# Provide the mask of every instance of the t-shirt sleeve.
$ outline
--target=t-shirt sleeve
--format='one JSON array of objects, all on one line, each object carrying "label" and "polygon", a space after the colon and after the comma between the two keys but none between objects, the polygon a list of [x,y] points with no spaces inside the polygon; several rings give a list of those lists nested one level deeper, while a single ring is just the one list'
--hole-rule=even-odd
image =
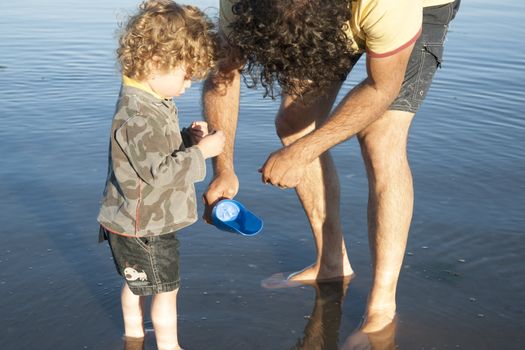
[{"label": "t-shirt sleeve", "polygon": [[398,52],[414,43],[420,35],[422,26],[422,15],[423,9],[422,0],[371,0],[360,15],[361,19],[361,27],[365,34],[366,47],[367,55],[374,57],[388,57]]},{"label": "t-shirt sleeve", "polygon": [[233,2],[232,0],[220,0],[219,19],[219,28],[226,36],[229,34],[230,30],[227,26],[233,21],[234,15],[232,10]]}]

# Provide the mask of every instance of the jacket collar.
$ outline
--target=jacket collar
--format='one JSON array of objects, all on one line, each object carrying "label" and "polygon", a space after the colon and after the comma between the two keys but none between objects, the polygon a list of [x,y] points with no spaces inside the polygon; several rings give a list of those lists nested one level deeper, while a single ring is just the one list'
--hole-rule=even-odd
[{"label": "jacket collar", "polygon": [[135,95],[148,102],[158,105],[163,105],[169,108],[174,107],[174,103],[172,99],[165,99],[157,94],[146,85],[136,80],[123,75],[122,78],[122,85],[123,93]]}]

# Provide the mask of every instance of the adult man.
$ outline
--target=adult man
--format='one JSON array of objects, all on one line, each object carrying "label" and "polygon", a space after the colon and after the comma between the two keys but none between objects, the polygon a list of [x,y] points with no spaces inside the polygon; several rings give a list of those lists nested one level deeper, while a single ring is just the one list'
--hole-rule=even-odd
[{"label": "adult man", "polygon": [[[280,109],[276,118],[276,131],[285,147],[271,154],[261,169],[263,181],[282,188],[295,188],[311,225],[317,249],[317,258],[314,264],[290,276],[291,280],[324,280],[351,275],[353,271],[348,259],[339,218],[339,185],[336,172],[328,150],[339,143],[357,134],[367,172],[369,183],[368,226],[374,272],[372,288],[369,297],[363,331],[368,332],[379,330],[391,322],[395,315],[395,294],[412,214],[413,202],[412,178],[406,152],[409,127],[429,87],[436,69],[440,64],[447,29],[459,6],[459,0],[297,0],[293,1],[275,0],[221,0],[221,28],[234,54],[221,65],[219,73],[207,79],[204,90],[204,111],[210,125],[225,132],[228,145],[214,163],[215,176],[205,195],[206,204],[211,205],[220,197],[233,197],[238,191],[238,181],[233,168],[233,145],[239,104],[240,68],[246,63],[244,72],[261,82],[267,93],[273,96],[275,84],[279,84],[282,91]],[[350,91],[332,111],[332,106],[341,85],[362,52],[366,52],[367,77]]]}]

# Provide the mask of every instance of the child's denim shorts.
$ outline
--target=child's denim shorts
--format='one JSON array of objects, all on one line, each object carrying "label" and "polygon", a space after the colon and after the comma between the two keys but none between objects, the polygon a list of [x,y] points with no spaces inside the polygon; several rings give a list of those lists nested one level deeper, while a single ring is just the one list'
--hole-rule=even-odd
[{"label": "child's denim shorts", "polygon": [[108,240],[118,273],[124,278],[130,289],[135,295],[149,295],[172,291],[178,288],[180,284],[179,269],[179,242],[174,233],[165,234],[157,236],[145,237],[130,237],[112,233],[101,227],[101,234]]},{"label": "child's denim shorts", "polygon": [[447,33],[449,24],[455,16],[459,8],[460,0],[457,0],[448,4],[423,8],[423,19],[422,32],[415,44],[409,61],[402,86],[399,94],[389,108],[391,110],[398,110],[416,113],[421,105],[429,89],[436,71],[441,65],[443,55],[445,38]]}]

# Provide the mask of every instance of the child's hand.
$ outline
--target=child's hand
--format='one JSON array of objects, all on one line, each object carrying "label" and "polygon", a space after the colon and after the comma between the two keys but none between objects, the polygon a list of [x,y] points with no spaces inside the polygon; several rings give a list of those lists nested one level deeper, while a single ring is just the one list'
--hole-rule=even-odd
[{"label": "child's hand", "polygon": [[208,130],[208,126],[207,122],[203,121],[194,121],[187,130],[190,135],[191,138],[194,145],[199,143],[204,137],[208,135],[209,131]]},{"label": "child's hand", "polygon": [[215,157],[223,151],[225,143],[225,136],[223,132],[219,130],[202,138],[201,141],[197,145],[203,154],[204,158],[208,158]]}]

